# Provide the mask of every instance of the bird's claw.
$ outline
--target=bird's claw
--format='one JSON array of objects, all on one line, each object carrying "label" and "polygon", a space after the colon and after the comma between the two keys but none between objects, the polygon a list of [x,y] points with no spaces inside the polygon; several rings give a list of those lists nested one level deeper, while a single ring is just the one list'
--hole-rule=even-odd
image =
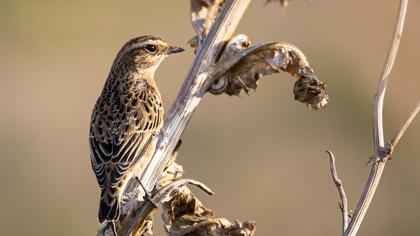
[{"label": "bird's claw", "polygon": [[122,194],[121,199],[122,204],[125,204],[130,201],[130,196],[124,195],[123,196]]},{"label": "bird's claw", "polygon": [[144,193],[143,201],[144,200],[149,202],[156,208],[158,208],[158,204],[155,202],[154,201],[151,195],[146,189],[145,187],[137,176],[135,177],[142,189]]}]

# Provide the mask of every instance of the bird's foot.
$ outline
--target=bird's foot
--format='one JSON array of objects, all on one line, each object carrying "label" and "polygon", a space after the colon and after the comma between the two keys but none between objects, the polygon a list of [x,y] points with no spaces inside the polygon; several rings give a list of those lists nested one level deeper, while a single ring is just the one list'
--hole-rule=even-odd
[{"label": "bird's foot", "polygon": [[128,211],[131,209],[135,208],[139,200],[137,199],[138,193],[139,195],[138,191],[134,191],[136,192],[126,193],[124,193],[121,197],[121,202],[122,207],[126,210],[123,210],[125,212],[127,209]]},{"label": "bird's foot", "polygon": [[131,196],[129,195],[122,195],[121,198],[121,203],[123,204],[127,204],[130,200]]},{"label": "bird's foot", "polygon": [[144,193],[143,201],[144,200],[145,200],[149,202],[156,208],[158,208],[158,203],[155,202],[152,197],[150,193],[150,192],[147,191],[145,187],[137,176],[135,178],[138,182],[142,189]]}]

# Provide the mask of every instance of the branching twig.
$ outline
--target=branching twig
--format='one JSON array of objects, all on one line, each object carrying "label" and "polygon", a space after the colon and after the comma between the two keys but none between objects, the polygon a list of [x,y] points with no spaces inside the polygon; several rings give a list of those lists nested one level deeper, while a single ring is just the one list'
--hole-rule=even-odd
[{"label": "branching twig", "polygon": [[[379,80],[376,93],[374,97],[373,112],[373,126],[374,148],[374,155],[371,159],[372,166],[369,175],[368,179],[357,206],[348,226],[343,234],[345,236],[355,236],[358,231],[375,193],[385,166],[386,162],[395,146],[398,142],[402,135],[416,115],[419,109],[419,104],[401,129],[392,141],[390,147],[385,146],[383,126],[383,108],[384,98],[389,79],[389,76],[396,58],[399,44],[401,39],[407,7],[408,0],[401,0],[400,4],[399,13],[396,23],[393,40],[388,53],[385,65]],[[333,157],[331,152],[329,157]]]},{"label": "branching twig", "polygon": [[179,179],[163,187],[155,194],[154,195],[152,200],[155,202],[160,202],[170,193],[175,189],[185,185],[187,184],[191,184],[196,186],[205,192],[210,195],[213,195],[214,193],[212,190],[203,183],[199,181],[191,179]]},{"label": "branching twig", "polygon": [[371,170],[366,184],[361,197],[356,208],[349,225],[344,235],[347,236],[352,236],[356,235],[358,231],[378,186],[386,163],[386,158],[381,159],[389,154],[383,152],[384,147],[383,116],[383,105],[384,97],[389,79],[389,75],[393,66],[397,53],[402,34],[407,8],[408,0],[401,0],[399,14],[396,22],[394,36],[382,74],[380,78],[375,96],[373,109],[374,145],[374,154],[379,157],[382,161],[377,161],[372,164]]},{"label": "branching twig", "polygon": [[341,210],[342,214],[342,232],[343,234],[346,230],[348,226],[349,222],[349,215],[347,199],[341,179],[339,178],[337,173],[335,159],[334,154],[329,149],[327,152],[329,156],[330,168],[331,175],[339,194],[341,202],[339,202],[339,206]]}]

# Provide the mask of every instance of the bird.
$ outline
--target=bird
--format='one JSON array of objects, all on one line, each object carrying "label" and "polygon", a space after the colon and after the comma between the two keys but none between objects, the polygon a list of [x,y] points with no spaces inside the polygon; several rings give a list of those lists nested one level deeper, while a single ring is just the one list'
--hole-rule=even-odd
[{"label": "bird", "polygon": [[168,55],[185,51],[180,47],[171,45],[158,37],[147,35],[136,37],[130,40],[120,49],[115,58],[101,93],[94,106],[92,113],[89,133],[90,155],[91,165],[101,190],[98,217],[99,223],[108,222],[115,224],[119,219],[121,212],[122,195],[126,186],[130,179],[140,175],[152,157],[155,148],[156,138],[163,124],[164,111],[161,96],[154,78],[155,71],[160,64]]}]

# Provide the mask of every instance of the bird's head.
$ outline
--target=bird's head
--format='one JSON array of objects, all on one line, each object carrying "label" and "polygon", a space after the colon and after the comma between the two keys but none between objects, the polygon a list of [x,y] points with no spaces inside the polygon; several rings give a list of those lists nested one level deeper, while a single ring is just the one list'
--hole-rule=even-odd
[{"label": "bird's head", "polygon": [[159,38],[154,36],[139,36],[128,41],[120,50],[117,56],[114,64],[116,64],[120,66],[125,65],[132,65],[139,71],[146,73],[154,73],[156,69],[159,65],[168,55],[184,51],[184,49],[177,46],[173,46]]}]

